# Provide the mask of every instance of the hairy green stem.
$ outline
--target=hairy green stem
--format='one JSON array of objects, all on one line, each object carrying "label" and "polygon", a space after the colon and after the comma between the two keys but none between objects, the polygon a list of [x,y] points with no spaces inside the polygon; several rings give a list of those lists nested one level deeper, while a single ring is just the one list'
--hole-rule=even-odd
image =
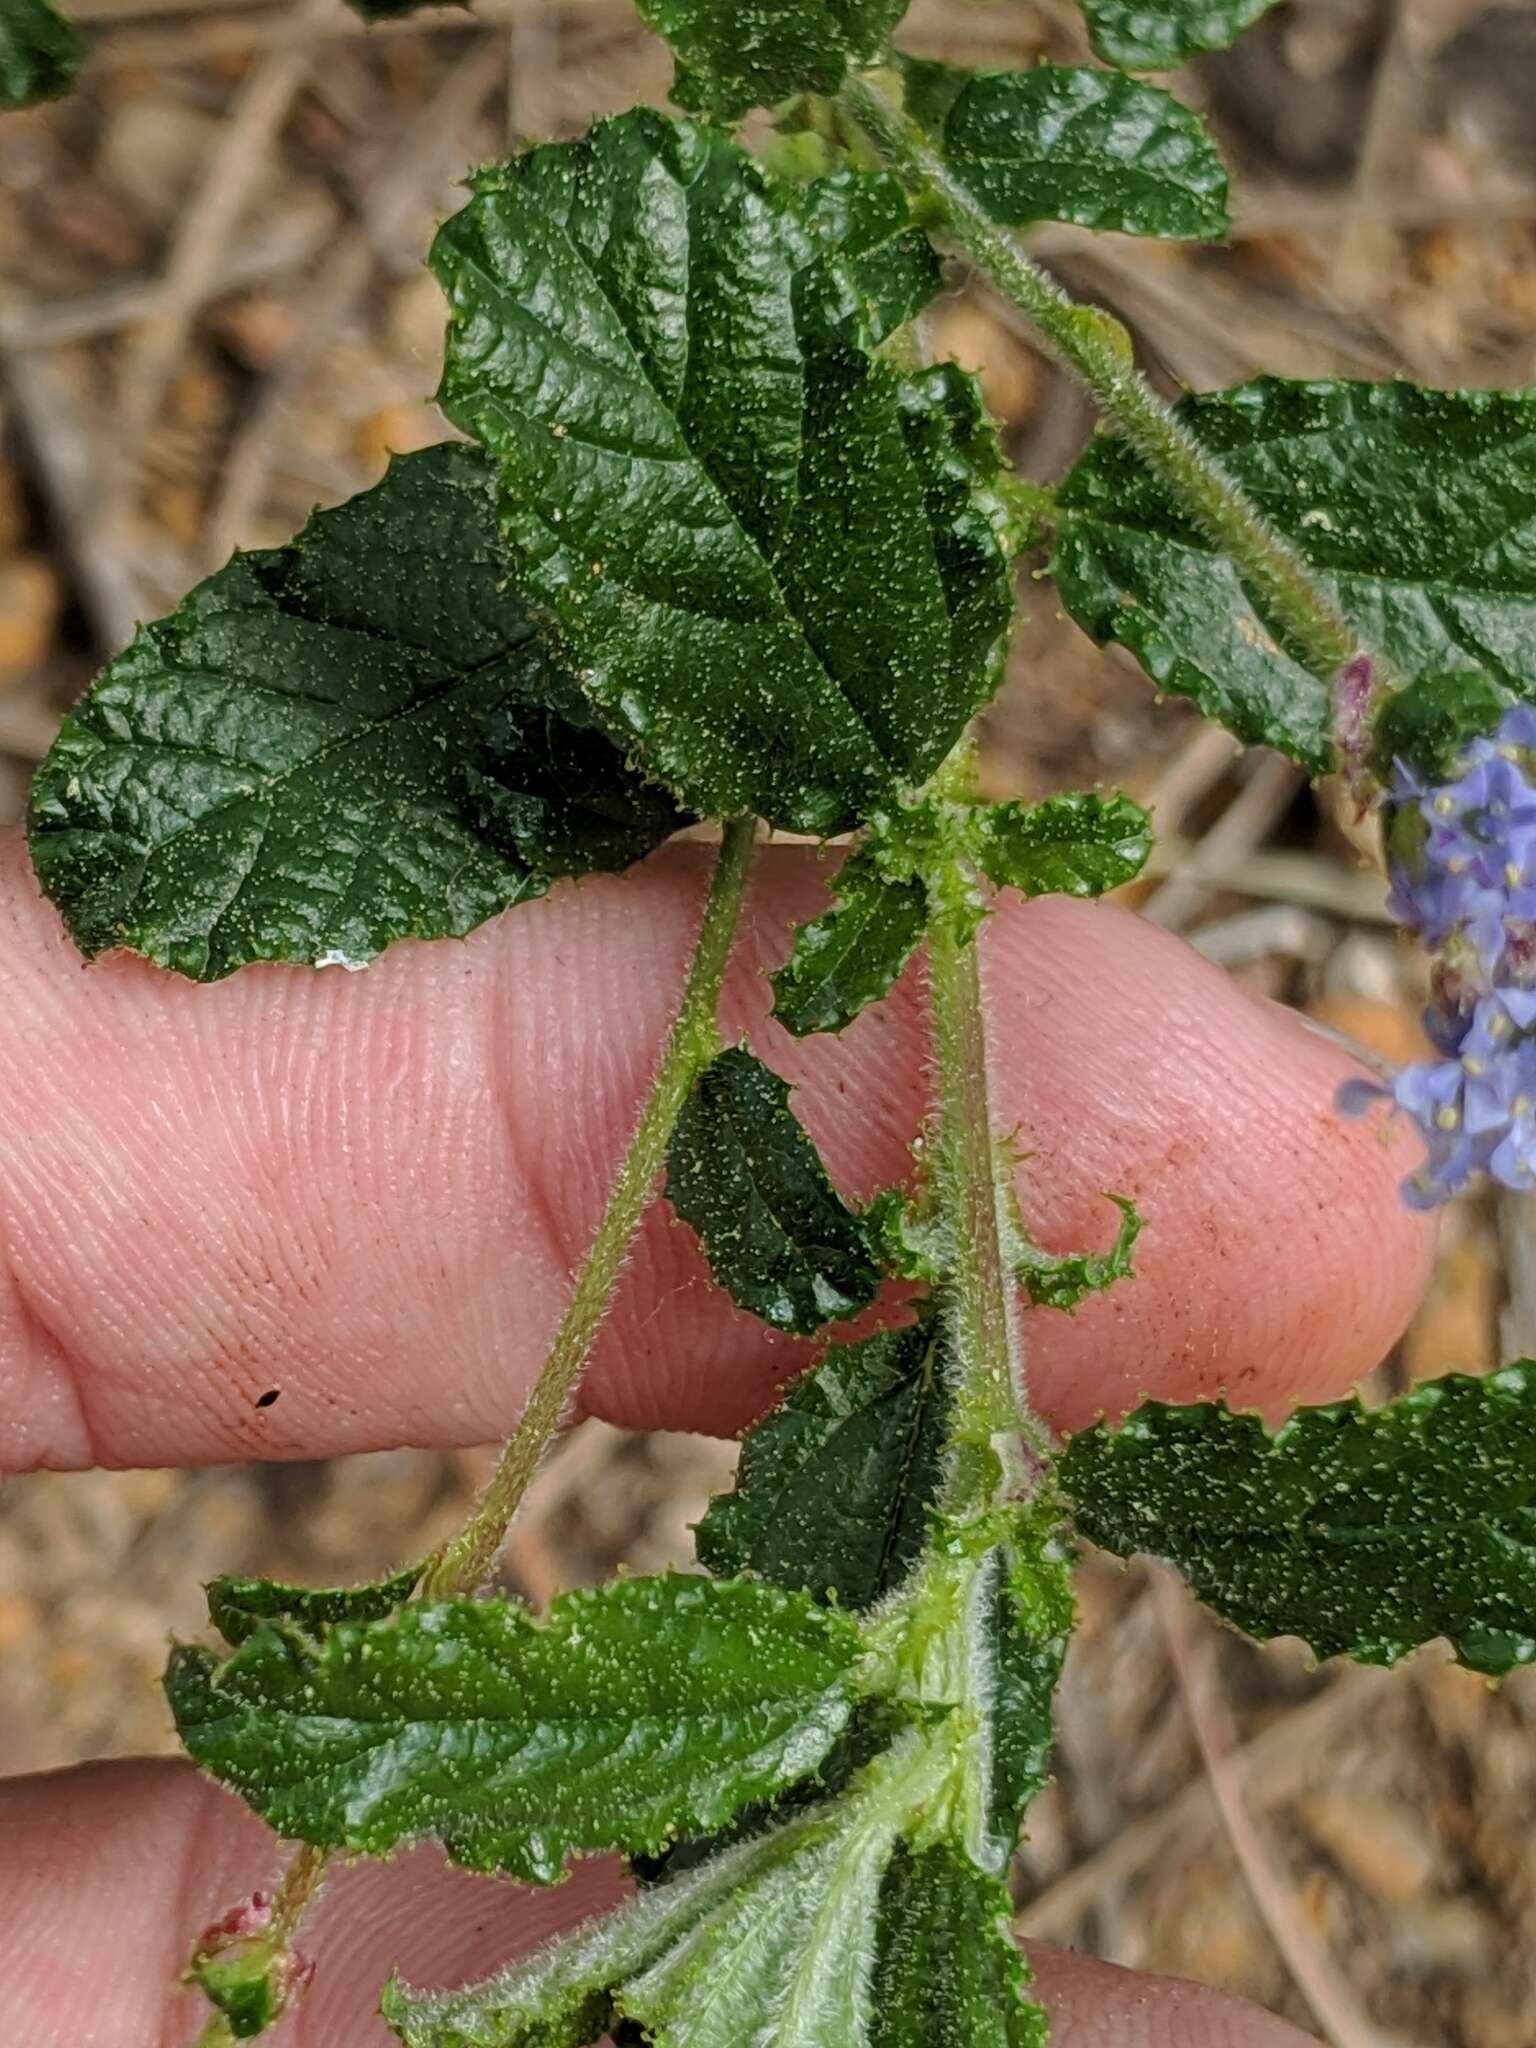
[{"label": "hairy green stem", "polygon": [[1136,368],[1124,330],[1111,316],[1074,300],[1002,231],[905,113],[869,78],[850,77],[840,93],[841,104],[874,140],[930,219],[962,249],[996,290],[1028,316],[1049,351],[1081,379],[1148,464],[1167,482],[1213,544],[1232,557],[1278,630],[1310,669],[1326,682],[1361,649],[1358,636],[1294,551],[1273,529],[1222,465],[1196,442]]},{"label": "hairy green stem", "polygon": [[557,1426],[582,1371],[661,1167],[674,1125],[696,1077],[721,1047],[715,1014],[750,863],[756,821],[748,817],[727,822],[684,993],[653,1084],[547,1359],[496,1471],[466,1525],[433,1560],[419,1589],[424,1597],[441,1597],[475,1591],[489,1574],[513,1516]]},{"label": "hairy green stem", "polygon": [[938,1100],[937,1187],[953,1259],[941,1293],[950,1328],[954,1402],[951,1424],[951,1461],[941,1505],[957,1519],[991,1504],[1003,1493],[1021,1490],[1025,1476],[1019,1437],[1026,1425],[1022,1351],[1018,1327],[1015,1283],[1003,1255],[998,1158],[991,1115],[986,1024],[978,940],[958,936],[942,918],[931,925],[928,938],[929,979]]},{"label": "hairy green stem", "polygon": [[[757,821],[749,817],[727,821],[683,994],[657,1071],[597,1230],[537,1381],[493,1476],[459,1534],[431,1560],[418,1589],[419,1597],[447,1597],[476,1591],[489,1575],[515,1513],[556,1429],[585,1364],[661,1168],[672,1131],[696,1077],[721,1048],[716,1012],[750,866]],[[277,1953],[287,1950],[323,1877],[330,1852],[306,1844],[287,1867],[274,1902],[269,1937]],[[232,2048],[234,2038],[223,2014],[213,2015],[196,2048]]]}]

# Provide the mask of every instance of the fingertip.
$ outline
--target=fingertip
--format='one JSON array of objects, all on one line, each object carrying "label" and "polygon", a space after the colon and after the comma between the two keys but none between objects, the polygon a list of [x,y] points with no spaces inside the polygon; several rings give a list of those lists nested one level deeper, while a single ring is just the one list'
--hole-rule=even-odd
[{"label": "fingertip", "polygon": [[1037,1993],[1052,2015],[1051,2048],[1317,2048],[1316,2042],[1276,2016],[1248,2002],[1181,1979],[1137,1974],[1066,1949],[1027,1943]]},{"label": "fingertip", "polygon": [[1358,1071],[1345,1052],[1286,1009],[1253,999],[1181,941],[1117,909],[1046,899],[1001,916],[988,940],[1000,1118],[1031,1156],[1020,1174],[1019,1196],[1033,1231],[1049,1250],[1097,1248],[1110,1239],[1116,1219],[1103,1198],[1107,1190],[1131,1197],[1144,1220],[1130,1278],[1086,1300],[1073,1315],[1038,1309],[1025,1318],[1032,1394],[1056,1423],[1078,1428],[1104,1410],[1117,1415],[1147,1397],[1181,1401],[1225,1392],[1235,1403],[1281,1413],[1297,1402],[1334,1397],[1375,1365],[1401,1334],[1429,1279],[1435,1224],[1404,1205],[1399,1184],[1417,1162],[1416,1140],[1400,1120],[1345,1118],[1337,1108],[1338,1085]]}]

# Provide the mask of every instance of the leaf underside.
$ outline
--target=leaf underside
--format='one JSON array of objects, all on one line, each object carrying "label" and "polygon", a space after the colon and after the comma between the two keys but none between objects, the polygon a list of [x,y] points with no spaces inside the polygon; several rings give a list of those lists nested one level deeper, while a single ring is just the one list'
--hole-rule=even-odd
[{"label": "leaf underside", "polygon": [[764,2048],[872,2048],[873,1930],[884,1872],[895,1845],[895,1820],[855,1794],[844,1808],[821,1808],[642,1893],[626,1906],[476,1986],[444,1994],[418,1994],[396,1983],[387,1987],[381,2009],[409,2048],[584,2048],[621,2021],[623,2038],[639,2037],[659,2048],[714,2048],[737,2039]]},{"label": "leaf underside", "polygon": [[579,143],[546,146],[478,176],[470,204],[440,231],[431,259],[453,306],[441,403],[501,464],[501,524],[520,580],[554,615],[563,649],[587,694],[651,769],[695,808],[719,816],[751,810],[784,827],[821,834],[845,827],[930,775],[995,685],[1012,604],[1002,509],[993,492],[1001,458],[971,381],[948,366],[907,378],[872,353],[868,297],[796,191],[769,176],[723,133],[641,110],[601,124]]},{"label": "leaf underside", "polygon": [[1164,70],[1208,51],[1225,49],[1275,5],[1277,0],[1079,0],[1095,51],[1106,60],[1133,70]]},{"label": "leaf underside", "polygon": [[1165,91],[1111,71],[1043,64],[1027,71],[964,73],[918,60],[907,60],[907,103],[915,118],[933,133],[952,172],[996,220],[1012,226],[1053,219],[1092,229],[1171,238],[1211,239],[1226,232],[1228,173],[1202,119]]},{"label": "leaf underside", "polygon": [[85,42],[77,29],[45,0],[0,0],[0,111],[14,110],[63,96],[72,87],[85,53]]},{"label": "leaf underside", "polygon": [[504,1600],[415,1602],[385,1620],[339,1622],[317,1643],[295,1629],[260,1625],[227,1660],[187,1646],[174,1653],[166,1686],[182,1741],[197,1763],[241,1794],[282,1835],[377,1855],[403,1841],[433,1835],[458,1862],[551,1883],[571,1850],[607,1847],[654,1854],[680,1829],[705,1831],[812,1772],[850,1719],[859,1636],[849,1618],[767,1585],[679,1577],[617,1582],[560,1596],[544,1623]]},{"label": "leaf underside", "polygon": [[811,1140],[789,1107],[789,1085],[743,1048],[732,1048],[719,1055],[697,1079],[675,1126],[667,1153],[667,1194],[675,1210],[698,1232],[715,1277],[736,1301],[779,1329],[808,1334],[872,1302],[881,1278],[860,1222],[834,1189]]},{"label": "leaf underside", "polygon": [[195,978],[213,980],[255,959],[359,966],[401,936],[461,935],[502,908],[546,890],[557,876],[630,865],[684,821],[669,797],[630,770],[567,675],[550,660],[525,603],[508,581],[495,521],[493,469],[476,450],[450,444],[394,460],[380,485],[312,521],[288,547],[237,556],[114,660],[66,721],[33,786],[30,847],[41,880],[87,954],[124,945]]},{"label": "leaf underside", "polygon": [[[1289,540],[1361,635],[1404,676],[1478,668],[1528,702],[1536,699],[1536,556],[1523,542],[1536,508],[1536,396],[1519,392],[1419,390],[1405,383],[1261,380],[1184,400],[1177,412],[1187,428],[1240,482],[1280,535]],[[1094,638],[1126,645],[1158,684],[1185,694],[1247,741],[1274,745],[1316,772],[1333,765],[1326,688],[1282,647],[1243,584],[1235,565],[1196,530],[1123,441],[1107,435],[1092,444],[1064,484],[1054,572],[1066,609]]]},{"label": "leaf underside", "polygon": [[1180,1408],[1148,1404],[1114,1432],[1099,1426],[1073,1439],[1059,1468],[1083,1534],[1121,1555],[1144,1550],[1177,1564],[1201,1599],[1252,1636],[1298,1635],[1321,1657],[1340,1654],[1385,1665],[1432,1638],[1447,1636],[1464,1665],[1497,1676],[1536,1659],[1536,1365],[1522,1361],[1484,1379],[1456,1375],[1424,1386],[1371,1414],[1354,1401],[1300,1411],[1272,1437],[1257,1418],[1212,1403]]}]

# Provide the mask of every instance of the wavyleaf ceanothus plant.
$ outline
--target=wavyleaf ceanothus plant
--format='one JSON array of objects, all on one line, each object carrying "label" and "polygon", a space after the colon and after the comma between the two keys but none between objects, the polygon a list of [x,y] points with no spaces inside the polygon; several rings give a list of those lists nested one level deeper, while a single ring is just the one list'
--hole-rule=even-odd
[{"label": "wavyleaf ceanothus plant", "polygon": [[[1009,1857],[1050,1765],[1053,1691],[1072,1626],[1072,1538],[1164,1556],[1237,1627],[1380,1663],[1438,1636],[1484,1673],[1536,1661],[1536,1367],[1438,1382],[1384,1410],[1304,1409],[1275,1433],[1218,1403],[1107,1420],[1059,1451],[1028,1403],[1019,1314],[1064,1313],[1132,1272],[1142,1215],[1110,1190],[1098,1248],[1034,1243],[1009,1142],[993,1127],[978,932],[998,891],[1092,897],[1134,879],[1150,852],[1149,819],[1124,796],[1069,792],[1031,806],[978,800],[969,728],[1000,682],[1020,552],[1043,541],[1066,610],[1214,718],[1383,804],[1397,915],[1435,955],[1434,1060],[1384,1089],[1430,1141],[1411,1199],[1433,1201],[1480,1169],[1515,1187],[1536,1180],[1536,559],[1520,541],[1536,509],[1536,399],[1272,379],[1163,406],[1110,318],[1070,301],[1008,231],[1045,218],[1138,234],[1219,235],[1226,175],[1200,119],[1130,70],[1163,68],[1232,40],[1267,0],[1082,0],[1099,67],[968,74],[893,49],[901,0],[641,0],[677,55],[679,118],[641,109],[478,172],[431,254],[449,311],[441,406],[466,439],[412,456],[281,548],[238,556],[119,654],[69,718],[34,787],[30,839],[39,876],[86,954],[121,946],[204,981],[260,960],[361,967],[396,939],[450,936],[587,873],[625,870],[683,826],[713,825],[720,850],[673,1027],[543,1372],[491,1486],[462,1532],[435,1555],[357,1589],[219,1579],[208,1597],[221,1648],[179,1647],[166,1686],[188,1752],[300,1847],[276,1897],[241,1904],[200,1941],[189,1974],[213,2003],[205,2044],[260,2035],[303,1993],[300,1918],[331,1853],[380,1855],[427,1837],[464,1865],[548,1884],[580,1853],[621,1850],[642,1881],[630,1904],[476,1987],[384,1989],[383,2012],[412,2048],[581,2048],[610,2034],[672,2048],[1037,2048],[1047,2029],[1010,1931]],[[664,1175],[667,1198],[741,1308],[826,1348],[744,1442],[737,1485],[699,1525],[701,1571],[563,1595],[542,1620],[484,1589],[510,1518],[578,1380],[643,1211]],[[755,841],[764,826],[845,842],[824,909],[785,939],[773,1015],[796,1038],[847,1028],[923,956],[932,1035],[933,1108],[911,1184],[847,1200],[759,1049],[724,1041],[715,1013]],[[1018,307],[1099,401],[1108,423],[1058,490],[1016,488],[972,378],[922,361],[920,315],[942,283],[941,255],[959,255]],[[59,76],[60,31],[42,0],[0,0],[0,79],[11,98]],[[731,126],[756,105],[812,147],[755,160]]]}]

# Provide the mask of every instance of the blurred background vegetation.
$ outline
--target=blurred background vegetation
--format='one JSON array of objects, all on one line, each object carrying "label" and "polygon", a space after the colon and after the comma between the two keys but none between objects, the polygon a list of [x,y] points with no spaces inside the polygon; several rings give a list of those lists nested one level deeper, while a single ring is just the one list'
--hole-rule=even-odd
[{"label": "blurred background vegetation", "polygon": [[[0,823],[21,816],[30,768],[101,659],[238,545],[269,544],[378,477],[389,454],[444,438],[433,405],[443,311],[420,259],[468,164],[667,90],[668,60],[622,0],[485,0],[473,13],[437,7],[369,31],[336,0],[273,7],[246,0],[74,0],[92,46],[81,92],[61,105],[0,119]],[[1057,1782],[1038,1811],[1018,1875],[1021,1927],[1137,1966],[1196,1975],[1269,2004],[1344,2048],[1530,2048],[1536,1985],[1536,1673],[1495,1692],[1430,1651],[1398,1673],[1314,1671],[1292,1643],[1256,1651],[1217,1631],[1153,1572],[1090,1561],[1081,1582],[1086,1622],[1066,1679]],[[1194,249],[1042,228],[1031,243],[1072,289],[1115,310],[1164,388],[1222,386],[1262,371],[1501,385],[1536,383],[1536,5],[1465,0],[1289,0],[1236,47],[1174,81],[1218,128],[1236,173],[1236,229],[1227,248]],[[197,1632],[200,1577],[233,1568],[331,1580],[365,1576],[448,1532],[486,1466],[486,1456],[394,1453],[313,1466],[31,1477],[0,1494],[0,1760],[12,1771],[173,1745],[156,1684],[169,1631]],[[1246,756],[1080,636],[1026,580],[1009,684],[987,721],[987,773],[998,794],[1113,782],[1154,805],[1162,847],[1135,900],[1259,993],[1296,1005],[1395,1059],[1417,1048],[1418,967],[1388,933],[1380,875],[1347,805],[1264,753]],[[555,1454],[507,1553],[507,1582],[536,1604],[566,1584],[690,1559],[689,1524],[731,1470],[732,1446],[585,1424]],[[1518,1198],[1480,1195],[1449,1212],[1436,1288],[1375,1390],[1536,1350],[1536,1266]],[[1092,430],[1089,409],[1004,312],[956,271],[928,326],[931,349],[975,368],[1023,470],[1056,477]],[[916,0],[905,38],[914,49],[972,64],[1086,56],[1071,0]]]}]

